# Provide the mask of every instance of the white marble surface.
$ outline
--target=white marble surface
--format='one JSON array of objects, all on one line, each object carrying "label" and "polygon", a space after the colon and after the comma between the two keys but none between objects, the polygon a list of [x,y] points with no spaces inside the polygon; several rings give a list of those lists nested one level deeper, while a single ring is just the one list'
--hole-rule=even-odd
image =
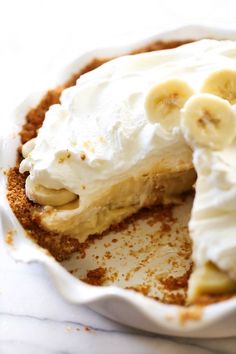
[{"label": "white marble surface", "polygon": [[184,354],[234,353],[236,348],[236,338],[220,339],[194,339],[174,338],[140,332],[117,324],[95,313],[87,308],[66,303],[55,290],[44,269],[39,264],[32,264],[28,265],[17,263],[6,254],[1,243],[0,272],[0,354],[34,354],[91,353],[116,354],[114,353],[141,354],[164,353]]},{"label": "white marble surface", "polygon": [[[170,24],[179,23],[206,23],[213,22],[221,25],[234,26],[236,5],[234,0],[203,0],[195,1],[147,0],[143,1],[121,0],[117,1],[107,0],[94,1],[66,0],[12,0],[4,1],[0,0],[0,112],[2,126],[11,111],[24,96],[38,85],[47,73],[58,69],[86,49],[113,41],[125,39],[130,36],[151,32],[151,28],[165,27]],[[0,354],[83,353],[107,354],[118,353],[146,354],[179,353],[205,354],[210,353],[236,353],[236,338],[204,340],[200,339],[172,338],[140,332],[120,325],[106,319],[85,307],[68,304],[58,294],[42,266],[35,264],[23,264],[15,262],[5,251],[1,239],[0,246]],[[209,14],[212,16],[206,21],[204,17]]]}]

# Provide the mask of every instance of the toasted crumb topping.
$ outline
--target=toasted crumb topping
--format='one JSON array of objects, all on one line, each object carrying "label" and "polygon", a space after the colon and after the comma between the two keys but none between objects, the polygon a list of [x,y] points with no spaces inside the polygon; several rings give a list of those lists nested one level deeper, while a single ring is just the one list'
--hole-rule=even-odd
[{"label": "toasted crumb topping", "polygon": [[58,159],[58,163],[61,163],[59,164],[63,163],[63,162],[71,157],[71,153],[68,151],[67,151],[62,154],[61,155]]},{"label": "toasted crumb topping", "polygon": [[83,160],[87,159],[86,158],[85,152],[84,154],[83,151],[80,155],[80,159]]}]

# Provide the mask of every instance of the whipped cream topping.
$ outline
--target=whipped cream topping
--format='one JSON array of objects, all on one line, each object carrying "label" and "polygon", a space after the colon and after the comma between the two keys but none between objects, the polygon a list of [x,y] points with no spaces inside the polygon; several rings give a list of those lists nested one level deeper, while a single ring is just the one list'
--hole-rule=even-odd
[{"label": "whipped cream topping", "polygon": [[[80,203],[95,197],[109,187],[127,177],[147,170],[158,161],[162,161],[164,155],[181,156],[182,161],[191,161],[191,151],[184,139],[179,126],[167,129],[157,122],[150,121],[145,106],[146,96],[155,85],[169,79],[180,79],[185,81],[195,93],[199,91],[206,76],[218,69],[234,68],[236,61],[236,43],[228,41],[202,40],[197,42],[185,45],[174,49],[121,57],[113,60],[79,78],[76,85],[63,91],[60,104],[53,105],[47,113],[42,127],[39,131],[32,150],[29,154],[21,163],[20,168],[21,172],[29,171],[31,185],[40,185],[50,189],[65,189],[80,196]],[[218,198],[214,190],[214,201]],[[205,253],[207,258],[210,251]],[[213,202],[213,197],[208,202]]]},{"label": "whipped cream topping", "polygon": [[220,268],[228,273],[230,277],[236,280],[236,138],[231,145],[220,151],[215,151],[208,148],[194,147],[193,161],[198,176],[196,186],[196,194],[193,206],[191,219],[189,226],[194,247],[193,254],[193,258],[197,266],[202,266],[210,260]]}]

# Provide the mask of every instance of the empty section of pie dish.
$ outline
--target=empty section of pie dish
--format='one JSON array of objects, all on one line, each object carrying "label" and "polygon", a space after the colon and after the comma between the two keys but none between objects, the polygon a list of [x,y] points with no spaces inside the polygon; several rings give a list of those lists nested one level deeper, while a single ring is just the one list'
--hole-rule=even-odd
[{"label": "empty section of pie dish", "polygon": [[[178,306],[163,304],[132,291],[128,291],[114,286],[102,287],[88,285],[72,276],[60,265],[29,239],[25,235],[24,231],[11,211],[7,204],[3,187],[3,192],[1,196],[1,207],[2,231],[3,235],[12,233],[13,242],[8,242],[7,246],[11,254],[18,259],[29,262],[34,261],[43,262],[63,295],[70,301],[86,304],[109,317],[126,324],[154,332],[177,335],[192,336],[221,336],[234,335],[236,331],[234,318],[236,309],[236,300],[232,298],[215,304],[185,308]],[[118,179],[116,185],[121,184],[119,188],[125,189],[128,197],[130,188],[137,188],[137,195],[144,183],[143,178],[146,178],[146,193],[140,205],[140,200],[129,203],[125,212],[127,217],[144,206],[149,206],[156,203],[146,197],[159,185],[165,187],[163,191],[169,191],[169,186],[173,185],[173,179],[180,187],[181,191],[189,190],[195,178],[189,153],[189,147],[182,144],[182,156],[181,161],[176,163],[179,154],[174,155],[175,145],[173,144],[171,154],[167,154],[170,165],[164,163],[164,173],[171,170],[173,159],[177,165],[185,164],[186,168],[182,168],[170,175],[170,182],[165,178],[164,183],[161,179],[156,181],[154,177],[147,178],[145,169],[141,169],[142,173],[136,178],[130,177],[126,179],[127,184],[123,185],[124,181]],[[235,39],[236,33],[200,27],[187,27],[173,30],[167,33],[163,33],[123,48],[99,50],[90,53],[79,59],[69,67],[62,76],[62,81],[68,78],[73,71],[78,70],[94,57],[104,56],[111,57],[115,55],[123,54],[146,45],[156,40],[178,40],[198,39],[203,37],[226,38]],[[30,96],[14,116],[6,130],[2,141],[1,154],[1,167],[6,168],[15,164],[16,152],[19,140],[16,134],[21,128],[26,113],[31,105],[35,105],[42,94]],[[73,193],[83,198],[83,186],[79,191],[70,186],[47,184],[45,188],[67,188],[71,194],[65,196],[70,203],[65,207],[56,205],[56,215],[51,219],[60,221],[61,216],[72,209],[76,210],[76,202],[79,208],[79,200],[73,197]],[[117,200],[117,204],[124,205],[125,200],[111,186],[112,200]],[[50,217],[54,212],[48,211],[48,218],[41,219],[47,226],[52,225]],[[102,196],[105,205],[111,205],[111,201],[104,192]],[[160,195],[160,203],[167,197],[173,197],[172,193]],[[77,229],[70,219],[68,225],[71,225],[70,233]],[[221,320],[223,316],[227,316],[228,324],[223,326]],[[145,92],[153,94],[151,90],[154,86],[153,81]],[[101,232],[109,226],[110,221],[96,232]],[[156,160],[152,167],[153,175],[156,175]],[[68,262],[63,264],[70,270],[74,267]],[[222,69],[221,62],[216,62],[216,69]],[[197,156],[194,160],[196,170],[198,170]],[[183,186],[178,182],[189,179]],[[152,106],[147,102],[146,108],[151,110]],[[119,239],[119,232],[116,236],[112,235],[113,239]],[[30,148],[25,153],[26,159],[30,152]],[[190,265],[187,261],[185,270],[189,269]],[[90,195],[96,195],[96,191],[92,190]],[[178,214],[181,206],[173,212]],[[54,231],[62,227],[55,225]],[[86,230],[84,238],[91,232]],[[100,187],[95,179],[95,187]],[[144,222],[140,227],[148,227]],[[85,213],[84,219],[91,215]],[[27,170],[26,164],[21,170]],[[1,178],[5,181],[5,176],[2,174]],[[177,255],[179,245],[175,248]],[[232,52],[229,44],[228,52]],[[224,263],[224,267],[231,267]],[[178,141],[181,145],[181,136]],[[85,162],[82,157],[81,164]],[[184,271],[179,269],[181,275]],[[192,90],[198,91],[193,86]],[[119,220],[123,220],[123,214]],[[87,213],[91,212],[88,207]],[[150,53],[149,58],[153,60]],[[133,209],[129,210],[131,204]],[[98,195],[102,190],[101,186]],[[116,213],[115,218],[119,218]]]}]

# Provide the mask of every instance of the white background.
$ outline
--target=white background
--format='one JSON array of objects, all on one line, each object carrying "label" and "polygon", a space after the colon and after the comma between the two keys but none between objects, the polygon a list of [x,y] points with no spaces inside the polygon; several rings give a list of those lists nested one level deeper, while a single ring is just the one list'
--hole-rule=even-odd
[{"label": "white background", "polygon": [[38,86],[43,76],[73,59],[82,51],[108,43],[115,42],[122,39],[126,40],[132,36],[142,36],[159,28],[188,23],[220,24],[231,26],[236,22],[236,1],[230,0],[88,0],[0,0],[0,92],[1,98],[0,113],[4,115],[29,92]]},{"label": "white background", "polygon": [[[138,37],[169,26],[189,24],[213,24],[236,28],[236,1],[230,0],[117,0],[0,0],[0,105],[1,129],[4,129],[4,121],[19,102],[30,92],[39,86],[46,76],[58,70],[85,50],[102,45],[124,41],[132,37]],[[236,339],[210,340],[192,340],[156,337],[132,333],[130,329],[117,325],[82,307],[66,304],[56,292],[43,269],[39,266],[17,264],[6,255],[0,246],[0,354],[76,353],[130,353],[135,354],[164,353],[190,353],[194,354],[225,353],[235,353]],[[84,325],[89,325],[94,329],[88,333],[84,329]]]}]

